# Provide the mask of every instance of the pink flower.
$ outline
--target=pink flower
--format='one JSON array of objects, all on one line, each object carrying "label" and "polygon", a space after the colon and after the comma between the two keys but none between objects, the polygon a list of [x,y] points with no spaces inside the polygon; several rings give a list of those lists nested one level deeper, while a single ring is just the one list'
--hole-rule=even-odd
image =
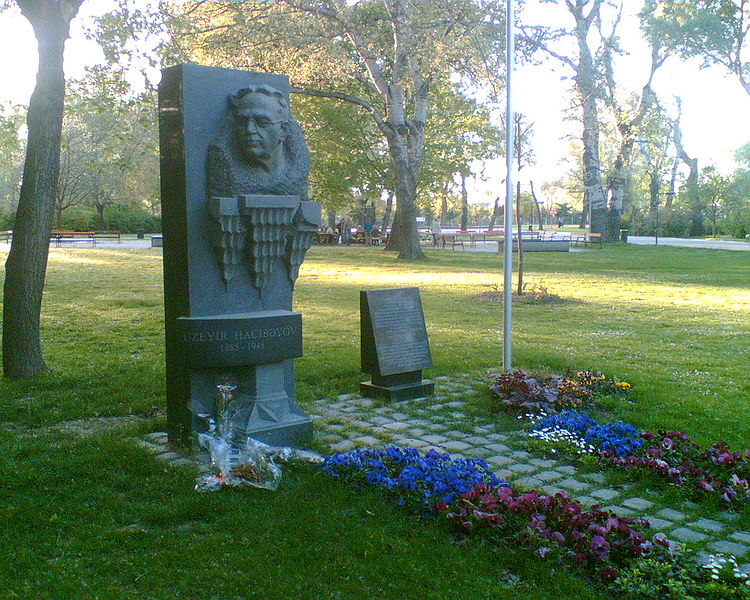
[{"label": "pink flower", "polygon": [[598,559],[603,560],[607,558],[609,553],[609,544],[601,535],[597,535],[592,538],[591,543],[591,551]]}]

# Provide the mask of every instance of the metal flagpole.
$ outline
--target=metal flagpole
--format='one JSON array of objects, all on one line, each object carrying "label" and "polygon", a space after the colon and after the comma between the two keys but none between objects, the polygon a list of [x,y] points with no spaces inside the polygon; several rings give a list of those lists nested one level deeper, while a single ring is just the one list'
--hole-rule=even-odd
[{"label": "metal flagpole", "polygon": [[507,0],[506,21],[506,135],[505,140],[506,162],[506,186],[504,220],[504,261],[503,265],[504,283],[503,318],[503,367],[506,371],[511,368],[511,314],[512,292],[512,229],[513,183],[512,179],[513,153],[513,113],[511,101],[511,80],[513,69],[514,57],[513,0]]}]

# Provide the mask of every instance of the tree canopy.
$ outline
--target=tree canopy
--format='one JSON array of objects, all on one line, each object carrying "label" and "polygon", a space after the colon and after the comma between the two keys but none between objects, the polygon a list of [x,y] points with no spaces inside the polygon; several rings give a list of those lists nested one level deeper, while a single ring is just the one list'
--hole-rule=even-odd
[{"label": "tree canopy", "polygon": [[388,248],[399,250],[399,258],[423,258],[416,230],[417,192],[424,156],[431,100],[436,88],[449,82],[451,73],[462,73],[471,80],[481,76],[484,67],[503,50],[499,2],[484,0],[469,3],[462,0],[375,0],[353,3],[342,0],[311,1],[281,0],[272,3],[255,0],[244,2],[190,2],[172,6],[167,22],[171,43],[166,55],[208,64],[288,73],[296,92],[355,105],[369,117],[383,140],[388,159],[388,168],[397,200],[397,209]]},{"label": "tree canopy", "polygon": [[720,65],[736,76],[746,92],[750,95],[750,0],[646,0],[642,15],[642,27],[648,38],[684,58],[699,58],[704,67],[711,65]]}]

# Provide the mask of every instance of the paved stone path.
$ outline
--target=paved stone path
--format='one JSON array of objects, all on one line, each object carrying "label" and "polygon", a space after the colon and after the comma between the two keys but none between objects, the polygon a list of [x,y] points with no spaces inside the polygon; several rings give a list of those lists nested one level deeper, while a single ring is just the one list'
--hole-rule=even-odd
[{"label": "paved stone path", "polygon": [[[750,251],[750,242],[745,242],[737,240],[721,240],[699,239],[684,238],[664,237],[658,237],[658,244],[668,246],[678,246],[692,248],[713,249],[737,251]],[[653,236],[629,236],[628,243],[638,245],[655,245],[656,241]]]},{"label": "paved stone path", "polygon": [[[750,531],[737,531],[733,523],[737,516],[727,511],[708,517],[698,513],[698,505],[685,501],[679,507],[661,508],[657,490],[647,497],[635,495],[628,482],[609,487],[602,473],[581,471],[566,462],[532,454],[525,450],[528,437],[521,431],[503,431],[488,418],[469,414],[466,399],[487,388],[487,382],[465,378],[437,377],[436,396],[386,405],[355,394],[340,395],[336,400],[319,399],[310,411],[315,424],[315,439],[335,451],[345,452],[356,447],[378,447],[390,444],[413,447],[425,452],[431,448],[457,456],[483,458],[498,476],[517,487],[537,489],[551,495],[562,490],[585,505],[597,504],[621,516],[640,516],[648,519],[654,531],[663,532],[669,539],[690,544],[704,554],[715,552],[734,555],[740,563],[750,560]],[[166,462],[185,464],[190,462],[167,449],[166,434],[156,432],[140,443]],[[741,566],[750,572],[750,561]]]}]

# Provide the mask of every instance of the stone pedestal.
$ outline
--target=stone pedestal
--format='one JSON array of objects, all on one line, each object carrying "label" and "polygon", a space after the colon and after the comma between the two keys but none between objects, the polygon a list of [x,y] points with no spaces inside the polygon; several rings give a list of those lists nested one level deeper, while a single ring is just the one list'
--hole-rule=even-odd
[{"label": "stone pedestal", "polygon": [[384,399],[390,401],[400,401],[429,396],[434,393],[434,385],[432,381],[423,379],[421,370],[380,377],[373,376],[371,382],[361,382],[360,387],[361,394],[366,397]]}]

